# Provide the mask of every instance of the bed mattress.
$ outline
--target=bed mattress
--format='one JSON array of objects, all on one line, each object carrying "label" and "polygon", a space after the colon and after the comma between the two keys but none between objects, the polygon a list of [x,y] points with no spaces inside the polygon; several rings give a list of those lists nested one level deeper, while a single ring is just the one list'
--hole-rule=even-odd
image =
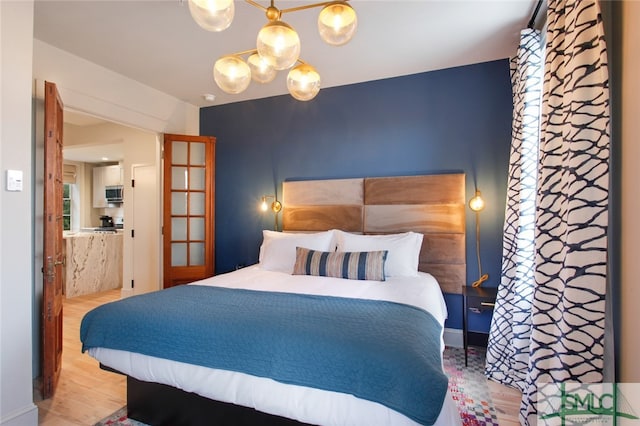
[{"label": "bed mattress", "polygon": [[[270,379],[237,372],[215,369],[134,353],[98,347],[89,349],[89,354],[103,364],[140,380],[165,384],[213,399],[249,407],[268,413],[294,419],[305,423],[329,425],[417,425],[414,421],[399,413],[380,404],[348,394],[282,383]],[[416,277],[395,277],[383,282],[346,280],[334,278],[307,276],[294,276],[284,273],[264,270],[256,265],[230,273],[220,275],[192,284],[255,290],[308,294],[389,301],[415,306],[430,312],[442,326],[447,315],[444,299],[437,282],[430,274],[421,273]],[[457,408],[448,393],[435,425],[452,425],[461,424]],[[444,348],[441,335],[439,345]]]}]

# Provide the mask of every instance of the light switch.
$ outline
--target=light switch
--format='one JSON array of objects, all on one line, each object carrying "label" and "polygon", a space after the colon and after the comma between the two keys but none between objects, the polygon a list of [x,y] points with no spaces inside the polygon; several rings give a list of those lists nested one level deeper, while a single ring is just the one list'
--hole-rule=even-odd
[{"label": "light switch", "polygon": [[20,170],[6,170],[6,191],[23,191],[23,172]]}]

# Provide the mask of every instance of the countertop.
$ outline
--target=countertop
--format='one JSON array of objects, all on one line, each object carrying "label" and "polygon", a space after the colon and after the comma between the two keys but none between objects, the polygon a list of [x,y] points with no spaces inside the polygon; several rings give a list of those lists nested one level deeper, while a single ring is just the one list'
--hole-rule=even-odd
[{"label": "countertop", "polygon": [[99,232],[92,230],[82,230],[78,232],[70,231],[65,231],[63,234],[63,238],[67,238],[84,237],[99,235],[122,235],[124,230],[120,229],[113,232]]}]

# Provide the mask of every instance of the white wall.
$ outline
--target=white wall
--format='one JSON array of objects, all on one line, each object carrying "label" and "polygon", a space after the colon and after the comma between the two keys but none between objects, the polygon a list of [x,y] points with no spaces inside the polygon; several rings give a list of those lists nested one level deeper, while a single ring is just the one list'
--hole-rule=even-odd
[{"label": "white wall", "polygon": [[622,206],[621,267],[620,316],[622,321],[620,331],[621,336],[618,372],[621,382],[640,383],[640,364],[637,359],[640,352],[640,329],[638,325],[638,308],[640,304],[640,251],[637,246],[640,241],[640,222],[637,217],[640,210],[640,202],[638,186],[640,182],[640,143],[638,143],[640,132],[640,61],[640,2],[627,0],[623,2],[622,43],[622,85],[620,90],[622,105]]},{"label": "white wall", "polygon": [[[199,134],[199,112],[198,108],[73,55],[33,39],[33,0],[0,1],[0,168],[2,184],[0,188],[0,425],[34,425],[38,423],[37,408],[33,403],[32,378],[39,374],[41,276],[42,230],[42,183],[43,111],[42,102],[45,80],[57,83],[66,109],[71,109],[153,132]],[[23,170],[24,190],[20,192],[6,192],[4,178],[6,169]],[[158,149],[154,149],[153,155],[159,159]]]},{"label": "white wall", "polygon": [[199,108],[187,103],[95,64],[38,40],[34,40],[33,49],[33,77],[38,83],[36,87],[36,96],[42,100],[45,80],[56,83],[66,109],[70,109],[136,128],[158,132],[177,133],[197,135],[199,131]]},{"label": "white wall", "polygon": [[[37,425],[37,407],[33,404],[31,355],[32,351],[32,276],[33,240],[32,215],[24,213],[32,211],[32,131],[31,101],[32,83],[31,75],[32,63],[33,1],[22,0],[18,2],[0,1],[0,170],[2,174],[0,193],[0,425]],[[24,190],[20,192],[6,192],[5,172],[8,168],[23,171]]]}]

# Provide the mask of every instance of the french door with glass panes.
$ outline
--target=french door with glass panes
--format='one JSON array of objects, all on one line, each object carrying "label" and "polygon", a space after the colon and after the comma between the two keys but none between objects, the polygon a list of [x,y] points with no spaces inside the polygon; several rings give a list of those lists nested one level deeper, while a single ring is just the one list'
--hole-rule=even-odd
[{"label": "french door with glass panes", "polygon": [[163,276],[164,288],[187,283],[212,276],[214,272],[214,251],[215,161],[215,137],[164,134],[163,234]]}]

